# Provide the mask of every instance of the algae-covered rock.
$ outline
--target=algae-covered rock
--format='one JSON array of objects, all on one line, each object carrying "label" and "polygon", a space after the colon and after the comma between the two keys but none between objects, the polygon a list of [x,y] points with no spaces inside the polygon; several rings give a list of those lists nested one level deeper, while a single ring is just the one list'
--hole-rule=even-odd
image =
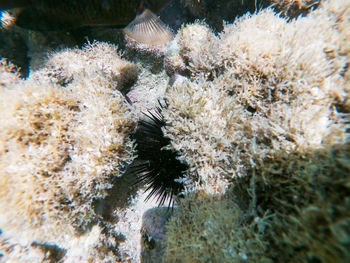
[{"label": "algae-covered rock", "polygon": [[[178,52],[169,53],[170,58],[175,55],[184,62],[178,71],[174,63],[173,72],[184,75],[188,79],[169,88],[166,97],[168,107],[162,111],[166,122],[164,132],[171,140],[172,148],[180,154],[179,159],[190,166],[183,181],[187,190],[176,214],[169,222],[167,228],[165,262],[349,262],[349,229],[350,224],[349,205],[349,101],[349,20],[350,4],[345,1],[327,1],[307,16],[288,21],[268,9],[253,15],[246,15],[232,24],[227,24],[218,38],[209,33],[206,38],[197,38],[198,26],[208,33],[207,27],[199,24],[188,25],[180,31],[181,37],[175,38]],[[183,52],[193,47],[205,48],[216,38],[215,48],[210,48],[205,52]],[[204,192],[206,197],[193,195],[193,193]],[[167,59],[170,64],[175,60]]]},{"label": "algae-covered rock", "polygon": [[232,194],[224,196],[210,196],[203,192],[199,192],[194,195],[188,196],[179,206],[179,213],[172,217],[167,225],[166,253],[163,262],[243,262],[248,260],[260,258],[262,262],[268,262],[263,259],[264,252],[268,244],[260,235],[263,230],[264,222],[254,218],[245,211],[239,208]]},{"label": "algae-covered rock", "polygon": [[[81,50],[69,50],[55,54],[51,61],[56,60],[54,69],[50,67],[34,73],[27,81],[14,82],[9,78],[0,91],[1,95],[0,168],[0,225],[3,237],[18,246],[27,246],[28,250],[31,244],[48,244],[57,245],[61,249],[69,250],[70,245],[68,241],[84,233],[89,233],[92,226],[101,220],[94,210],[93,204],[94,200],[106,197],[108,189],[112,187],[112,177],[121,177],[127,165],[134,159],[134,146],[130,136],[136,124],[136,117],[123,95],[116,88],[117,84],[130,77],[124,74],[130,74],[131,63],[124,61],[116,54],[111,65],[114,47],[107,44],[94,43]],[[57,75],[71,77],[71,82],[57,82]],[[70,53],[79,53],[72,64],[70,60]],[[107,233],[98,230],[97,240]],[[94,61],[92,57],[94,53],[99,57],[99,62]],[[108,244],[116,250],[116,244]],[[58,74],[48,74],[48,72],[58,72]],[[90,62],[91,68],[85,68]],[[4,253],[5,260],[8,253]]]},{"label": "algae-covered rock", "polygon": [[223,195],[209,196],[203,192],[188,196],[180,203],[178,212],[167,224],[165,262],[294,262],[348,262],[350,258],[349,249],[350,210],[349,179],[350,168],[349,164],[350,150],[349,145],[336,145],[331,148],[319,151],[309,151],[301,153],[294,153],[284,156],[278,155],[274,156],[262,167],[255,170],[254,176],[237,179],[231,188]]},{"label": "algae-covered rock", "polygon": [[0,87],[3,87],[9,84],[10,83],[15,84],[13,83],[17,83],[21,81],[19,76],[18,69],[18,68],[6,59],[5,58],[1,58],[0,61]]},{"label": "algae-covered rock", "polygon": [[39,69],[31,74],[31,78],[42,80],[46,77],[51,81],[63,86],[75,81],[76,78],[81,78],[81,71],[92,78],[99,72],[99,74],[104,75],[109,81],[110,88],[117,89],[123,93],[127,93],[134,82],[136,81],[138,73],[137,67],[133,64],[121,58],[121,53],[116,46],[101,42],[95,42],[85,46],[81,49],[67,49],[57,52],[50,52],[52,53],[41,66],[37,66]]},{"label": "algae-covered rock", "polygon": [[[35,44],[47,41],[46,32],[30,33],[37,39],[28,47],[31,51],[30,76],[25,80],[20,78],[16,67],[6,60],[0,61],[0,125],[0,259],[9,262],[271,262],[350,262],[349,152],[350,8],[348,1],[279,1],[273,9],[257,10],[265,5],[264,1],[187,1],[182,1],[192,14],[207,20],[183,26],[169,45],[160,48],[148,47],[128,42],[123,57],[117,46],[95,41],[84,47],[51,52],[46,56],[47,49]],[[174,210],[163,208],[154,209],[155,204],[143,202],[147,194],[132,186],[138,174],[123,172],[137,154],[130,136],[135,129],[138,113],[155,107],[164,94],[165,99],[159,117],[164,124],[160,128],[171,144],[163,150],[177,151],[176,158],[187,167],[185,177],[176,179],[185,189],[176,199]],[[247,12],[246,6],[257,13],[244,15],[233,23],[223,23],[218,11],[231,20],[238,12]],[[214,31],[222,26],[222,33]],[[120,39],[114,35],[106,39]],[[157,211],[164,211],[160,217]]]},{"label": "algae-covered rock", "polygon": [[[333,14],[329,14],[330,4],[307,16],[289,23],[268,9],[252,16],[248,15],[242,18],[234,24],[228,24],[215,45],[210,48],[205,44],[211,42],[214,37],[208,32],[209,39],[198,38],[196,33],[200,27],[207,32],[206,27],[196,24],[188,26],[179,33],[183,35],[179,41],[179,54],[186,63],[186,68],[192,72],[190,79],[179,85],[169,88],[166,97],[169,107],[162,112],[166,121],[165,134],[171,139],[172,147],[182,154],[181,159],[190,165],[187,181],[190,188],[200,184],[208,191],[223,191],[232,178],[243,177],[272,154],[312,148],[327,147],[332,144],[345,142],[347,135],[346,124],[343,120],[343,113],[348,114],[344,108],[348,100],[348,82],[343,71],[347,70],[348,52],[343,52],[343,46],[349,43],[345,33],[338,30],[337,14],[344,14],[345,7],[341,7]],[[196,46],[207,48],[208,52],[184,52]]]}]

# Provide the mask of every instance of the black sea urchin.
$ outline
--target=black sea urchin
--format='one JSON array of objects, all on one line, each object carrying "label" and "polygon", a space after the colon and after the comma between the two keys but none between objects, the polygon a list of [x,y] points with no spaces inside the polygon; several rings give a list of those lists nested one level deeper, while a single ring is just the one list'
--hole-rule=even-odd
[{"label": "black sea urchin", "polygon": [[181,162],[177,159],[178,155],[175,151],[166,148],[170,143],[170,139],[164,136],[162,129],[165,125],[162,113],[162,106],[156,108],[155,112],[150,111],[145,115],[147,119],[139,121],[137,129],[134,135],[137,144],[138,158],[135,163],[131,168],[136,175],[137,173],[137,180],[136,184],[142,184],[147,187],[146,191],[151,191],[146,198],[146,202],[153,196],[158,196],[157,199],[159,206],[163,205],[169,199],[169,206],[173,206],[174,202],[173,197],[180,193],[183,189],[183,184],[175,179],[182,179],[184,172],[188,169],[187,165]]}]

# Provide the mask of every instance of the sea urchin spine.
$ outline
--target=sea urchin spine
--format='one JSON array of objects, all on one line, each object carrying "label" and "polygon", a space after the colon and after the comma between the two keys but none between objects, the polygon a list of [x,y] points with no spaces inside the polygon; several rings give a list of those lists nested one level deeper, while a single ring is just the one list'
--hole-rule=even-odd
[{"label": "sea urchin spine", "polygon": [[162,111],[163,106],[162,106],[156,108],[154,112],[148,111],[148,114],[145,114],[147,120],[140,120],[136,131],[134,135],[137,144],[136,148],[138,152],[138,156],[136,163],[142,163],[140,164],[134,164],[131,168],[136,175],[137,173],[137,180],[136,184],[141,184],[147,187],[146,191],[150,191],[146,199],[147,202],[152,196],[158,196],[157,200],[160,207],[168,200],[168,204],[172,207],[174,203],[173,197],[179,194],[184,188],[182,183],[177,180],[183,177],[184,173],[187,169],[187,165],[178,160],[178,153],[165,147],[170,144],[170,139],[164,136],[162,129],[166,124],[163,118]]}]

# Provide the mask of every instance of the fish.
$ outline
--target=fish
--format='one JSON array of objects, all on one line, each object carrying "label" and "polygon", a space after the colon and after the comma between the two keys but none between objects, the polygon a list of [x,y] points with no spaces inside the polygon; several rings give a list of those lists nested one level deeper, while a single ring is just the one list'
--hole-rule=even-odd
[{"label": "fish", "polygon": [[22,28],[35,31],[66,31],[83,27],[101,27],[123,28],[123,32],[131,38],[139,42],[151,45],[160,45],[168,43],[173,37],[173,31],[164,23],[160,19],[156,14],[163,10],[172,0],[0,0],[0,12],[7,12],[7,10],[14,10],[14,24]]}]

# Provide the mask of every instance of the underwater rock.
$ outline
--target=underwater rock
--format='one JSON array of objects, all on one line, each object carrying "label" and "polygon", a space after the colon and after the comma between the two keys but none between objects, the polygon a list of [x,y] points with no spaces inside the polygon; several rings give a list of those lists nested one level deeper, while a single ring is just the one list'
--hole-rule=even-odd
[{"label": "underwater rock", "polygon": [[177,73],[194,78],[199,75],[209,76],[216,72],[218,58],[215,51],[218,47],[218,39],[206,23],[196,23],[189,26],[185,26],[181,28],[173,41],[169,44],[167,53],[165,59],[165,68],[167,69],[167,73],[171,76]]},{"label": "underwater rock", "polygon": [[[166,96],[168,107],[162,111],[166,124],[163,132],[171,139],[172,149],[180,153],[179,160],[188,164],[189,168],[183,181],[185,185],[185,198],[180,204],[180,210],[167,225],[165,262],[204,262],[208,261],[233,262],[249,261],[254,262],[349,262],[349,158],[349,57],[349,24],[350,6],[348,1],[328,1],[306,16],[290,21],[277,15],[269,8],[252,15],[245,15],[234,23],[225,25],[224,30],[218,37],[210,33],[206,26],[196,23],[185,27],[179,34],[187,34],[189,46],[178,37],[175,38],[178,52],[171,53],[184,62],[185,70],[172,70],[188,79],[168,88]],[[207,52],[186,52],[189,47],[203,47]],[[216,38],[215,48],[205,49],[211,41]],[[199,34],[207,37],[198,37],[199,27],[210,34]],[[192,195],[201,191],[206,197],[203,202],[201,197]],[[240,191],[230,193],[232,188]]]},{"label": "underwater rock", "polygon": [[[188,41],[181,41],[178,37],[179,55],[186,64],[186,70],[191,72],[190,79],[183,84],[169,89],[166,96],[169,106],[164,112],[164,118],[167,123],[165,134],[171,139],[172,147],[181,153],[180,159],[190,165],[189,174],[190,185],[203,184],[206,190],[222,191],[232,178],[245,176],[269,155],[279,151],[287,152],[309,148],[317,148],[345,141],[346,135],[346,125],[342,120],[342,113],[338,112],[339,104],[344,105],[348,100],[348,89],[347,80],[343,76],[343,70],[347,69],[348,53],[343,51],[348,42],[346,35],[338,31],[337,15],[329,17],[326,8],[315,11],[306,18],[301,18],[289,23],[275,14],[269,8],[253,16],[247,15],[235,23],[226,25],[212,50],[203,43],[211,43],[214,37],[207,28],[198,24],[188,25],[186,30],[180,31],[180,35],[187,32]],[[206,48],[207,52],[187,52],[188,42],[193,47]],[[208,36],[206,41],[201,37],[197,37],[198,27],[209,33],[200,35]],[[337,14],[342,14],[346,7],[340,7]]]},{"label": "underwater rock", "polygon": [[[56,54],[51,61],[57,61],[55,65],[34,73],[29,79],[23,80],[18,84],[10,80],[1,87],[1,99],[0,166],[1,173],[0,182],[0,225],[2,238],[29,248],[32,243],[45,243],[57,245],[62,249],[70,250],[71,246],[69,241],[84,233],[89,233],[92,226],[97,224],[100,219],[93,209],[93,200],[106,197],[108,189],[112,187],[112,177],[121,177],[127,165],[134,159],[134,144],[129,136],[136,125],[136,116],[122,94],[115,88],[127,78],[131,64],[120,59],[112,45],[95,43],[80,50],[67,50]],[[57,76],[71,77],[69,82],[59,81]],[[117,259],[118,248],[112,246],[116,255],[112,258]],[[72,58],[66,54],[76,54],[73,64]],[[92,53],[99,57],[99,61],[94,61]],[[105,249],[106,255],[111,252]],[[6,261],[8,251],[4,256]],[[106,245],[111,246],[108,241]]]},{"label": "underwater rock", "polygon": [[348,248],[349,244],[350,210],[349,179],[350,168],[349,164],[350,152],[349,145],[335,145],[334,147],[319,151],[309,151],[282,156],[276,156],[268,162],[264,168],[257,169],[255,176],[236,180],[232,188],[223,195],[211,195],[201,192],[187,196],[180,204],[177,213],[169,221],[166,226],[165,256],[163,262],[199,262],[218,261],[226,263],[233,262],[304,262],[308,261],[329,262],[349,262],[350,254]]},{"label": "underwater rock", "polygon": [[[179,209],[166,225],[166,239],[165,244],[166,248],[163,262],[221,262],[225,263],[232,262],[243,262],[252,259],[251,255],[256,259],[264,255],[268,242],[259,238],[259,232],[263,230],[263,222],[251,222],[253,218],[248,212],[240,208],[235,201],[231,192],[223,196],[212,196],[202,192],[198,192],[187,197],[179,204]],[[262,260],[253,262],[266,262]]]},{"label": "underwater rock", "polygon": [[167,220],[172,216],[172,211],[165,207],[158,207],[156,208],[150,209],[145,212],[142,218],[142,229],[141,227],[142,237],[141,241],[142,247],[141,254],[142,262],[162,262],[164,252],[165,248],[165,227]]},{"label": "underwater rock", "polygon": [[75,78],[79,78],[82,72],[92,78],[96,75],[96,72],[100,72],[100,74],[105,74],[109,81],[110,88],[119,90],[123,93],[126,94],[137,79],[138,73],[137,67],[133,64],[121,58],[121,53],[116,46],[101,42],[94,42],[93,44],[87,45],[82,49],[68,49],[57,52],[51,52],[51,55],[44,61],[43,61],[41,66],[37,66],[37,70],[30,77],[34,79],[41,79],[46,78],[53,82],[62,86],[66,86],[75,80]]},{"label": "underwater rock", "polygon": [[[271,9],[242,17],[232,24],[225,24],[223,32],[216,34],[215,29],[222,26],[222,17],[216,17],[216,27],[199,22],[182,27],[174,40],[163,51],[128,42],[122,60],[119,51],[125,47],[119,42],[119,48],[105,43],[93,43],[81,49],[76,48],[53,52],[46,56],[47,50],[36,43],[47,43],[45,34],[32,34],[30,76],[26,81],[18,76],[16,67],[4,59],[0,65],[0,83],[2,112],[0,138],[0,169],[5,176],[1,177],[0,260],[36,262],[155,262],[155,254],[160,262],[240,262],[244,261],[259,262],[349,262],[349,116],[350,108],[349,25],[350,9],[347,1],[327,1],[316,10],[309,9],[306,17],[299,16],[296,20],[283,19]],[[136,187],[132,189],[133,177],[122,172],[136,156],[134,145],[129,138],[136,125],[136,115],[155,107],[164,96],[168,105],[162,112],[167,125],[161,129],[172,140],[168,149],[181,153],[179,159],[190,166],[182,183],[184,187],[183,199],[175,203],[174,212],[168,222],[150,215],[157,203],[143,201],[148,195]],[[117,30],[103,31],[95,28],[95,36],[107,40],[120,41],[120,35],[113,35]],[[248,1],[201,1],[206,6],[232,2],[241,5]],[[125,92],[134,106],[128,104],[118,90]],[[65,43],[74,44],[73,36],[67,36]],[[179,14],[170,16],[170,9],[163,13],[171,20]],[[225,13],[236,16],[232,9],[225,8]],[[66,37],[52,37],[55,43]],[[177,26],[187,19],[181,18]]]}]

